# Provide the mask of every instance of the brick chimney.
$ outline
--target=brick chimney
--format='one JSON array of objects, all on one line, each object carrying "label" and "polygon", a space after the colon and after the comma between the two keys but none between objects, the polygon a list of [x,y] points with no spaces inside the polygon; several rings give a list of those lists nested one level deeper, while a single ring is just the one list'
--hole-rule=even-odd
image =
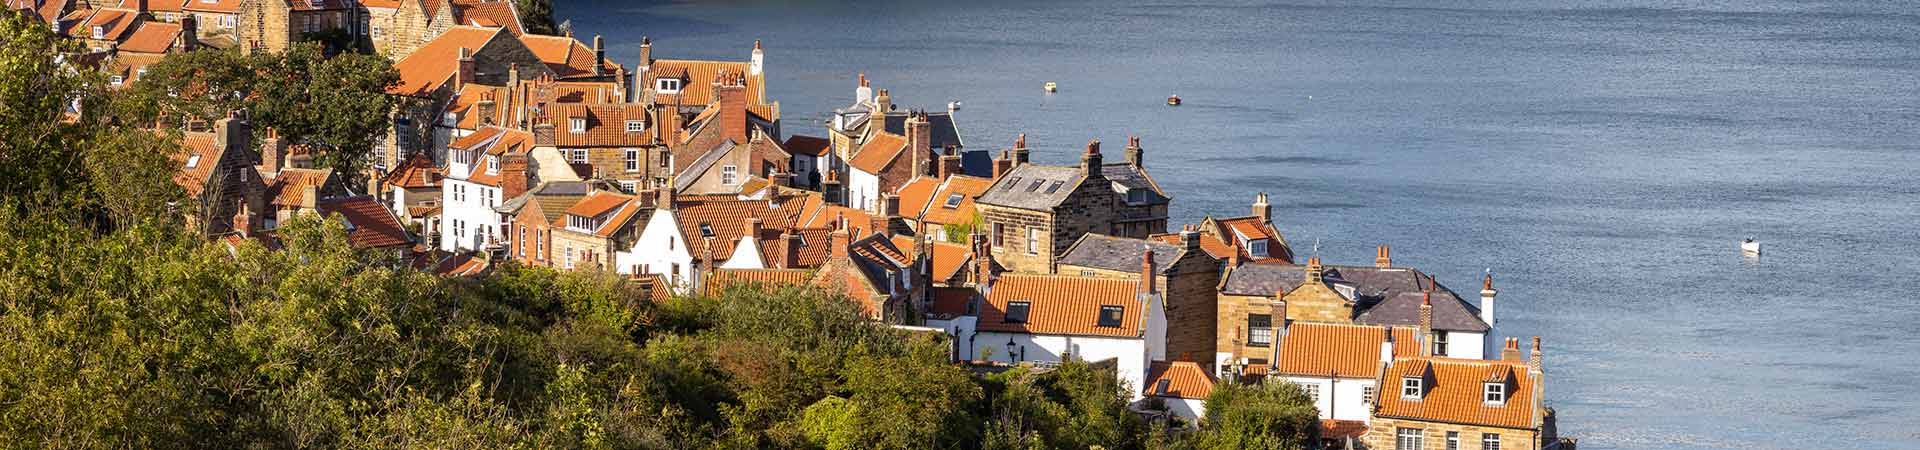
[{"label": "brick chimney", "polygon": [[782,254],[781,268],[791,269],[800,268],[800,256],[803,244],[801,235],[791,228],[787,228],[781,236],[782,248]]},{"label": "brick chimney", "polygon": [[502,199],[510,199],[520,196],[528,190],[531,176],[528,170],[529,158],[526,153],[510,153],[501,156],[501,179]]},{"label": "brick chimney", "polygon": [[1283,342],[1290,330],[1291,321],[1287,319],[1289,312],[1288,303],[1280,299],[1278,294],[1270,304],[1270,318],[1272,326],[1272,335],[1269,343],[1270,351],[1269,368],[1277,367],[1282,357]]},{"label": "brick chimney", "polygon": [[1201,239],[1200,234],[1194,225],[1184,225],[1179,235],[1184,249],[1190,252],[1199,250],[1201,246]]},{"label": "brick chimney", "polygon": [[[640,48],[638,66],[638,70],[644,72],[650,70],[650,65],[653,60],[651,57],[651,45],[650,38],[643,36]],[[644,86],[641,90],[650,90],[653,86]]]},{"label": "brick chimney", "polygon": [[835,218],[836,227],[829,236],[830,255],[837,260],[843,260],[848,258],[849,248],[849,234],[844,216]]},{"label": "brick chimney", "polygon": [[905,123],[906,138],[911,156],[913,175],[918,176],[931,174],[930,160],[931,152],[931,128],[926,112],[915,112],[910,114]]},{"label": "brick chimney", "polygon": [[864,71],[858,74],[858,81],[856,91],[856,103],[863,103],[872,100],[873,92],[866,77],[864,75]]},{"label": "brick chimney", "polygon": [[1257,194],[1255,201],[1252,204],[1252,214],[1257,218],[1259,223],[1264,224],[1271,224],[1271,206],[1268,200],[1268,195],[1263,192]]},{"label": "brick chimney", "polygon": [[473,82],[476,74],[476,63],[473,56],[473,49],[462,47],[459,51],[458,68],[453,91],[457,92],[465,85]]},{"label": "brick chimney", "polygon": [[196,49],[197,45],[197,20],[194,15],[190,14],[183,14],[179,20],[179,24],[181,28],[180,44],[182,51],[192,51]]},{"label": "brick chimney", "polygon": [[1025,133],[1020,133],[1016,138],[1012,152],[1012,161],[1014,166],[1030,163],[1030,152],[1026,144]]},{"label": "brick chimney", "polygon": [[1392,263],[1390,255],[1390,246],[1383,244],[1377,247],[1376,262],[1376,267],[1381,268],[1388,268],[1392,267]]},{"label": "brick chimney", "polygon": [[724,137],[740,144],[748,143],[746,89],[743,76],[737,73],[724,73],[715,81],[714,94],[716,96],[719,110],[713,120],[718,121]]},{"label": "brick chimney", "polygon": [[963,173],[963,168],[962,159],[955,147],[949,145],[944,150],[937,165],[936,178],[942,180]]},{"label": "brick chimney", "polygon": [[757,241],[761,240],[761,235],[763,231],[761,218],[749,216],[744,221],[744,235],[750,239]]},{"label": "brick chimney", "polygon": [[532,127],[532,135],[536,145],[550,145],[555,142],[555,126],[548,117],[539,117],[534,119],[534,124]]},{"label": "brick chimney", "polygon": [[975,230],[972,235],[974,263],[974,282],[981,286],[987,286],[993,278],[993,269],[994,261],[990,241],[983,230]]},{"label": "brick chimney", "polygon": [[1011,171],[1014,166],[1014,161],[1008,151],[1003,151],[1000,156],[994,159],[992,163],[992,177],[997,180]]},{"label": "brick chimney", "polygon": [[1081,159],[1081,167],[1087,180],[1096,180],[1105,178],[1102,171],[1103,162],[1100,150],[1100,141],[1097,139],[1092,139],[1087,143],[1086,150]]},{"label": "brick chimney", "polygon": [[1128,146],[1125,149],[1125,156],[1129,164],[1135,167],[1143,167],[1143,151],[1140,145],[1140,139],[1136,136],[1129,136]]},{"label": "brick chimney", "polygon": [[1157,276],[1158,272],[1151,249],[1149,247],[1143,248],[1142,265],[1140,274],[1139,289],[1139,293],[1144,294],[1153,294],[1158,292],[1157,281]]},{"label": "brick chimney", "polygon": [[1502,361],[1515,362],[1522,362],[1522,357],[1518,338],[1514,337],[1508,337],[1504,339],[1504,343],[1500,358]]},{"label": "brick chimney", "polygon": [[823,200],[827,203],[844,205],[845,201],[843,197],[844,192],[841,188],[841,182],[837,174],[838,171],[831,168],[824,168],[825,175],[821,189],[823,196]]},{"label": "brick chimney", "polygon": [[237,213],[232,219],[232,228],[241,238],[250,237],[253,231],[257,230],[256,218],[247,202],[241,201]]},{"label": "brick chimney", "polygon": [[604,38],[600,35],[596,34],[593,41],[594,61],[594,65],[591,72],[595,76],[601,76],[605,75],[606,53],[604,45]]},{"label": "brick chimney", "polygon": [[1419,309],[1419,335],[1422,342],[1420,355],[1425,356],[1433,356],[1433,346],[1435,339],[1432,326],[1433,315],[1432,298],[1432,289],[1430,285],[1423,293],[1423,302]]},{"label": "brick chimney", "polygon": [[482,125],[495,125],[498,109],[498,104],[492,92],[484,92],[480,100],[476,104],[476,112],[479,116],[479,123]]},{"label": "brick chimney", "polygon": [[873,217],[872,231],[881,233],[889,236],[893,236],[892,224],[898,221],[900,214],[900,198],[895,194],[885,192],[882,196],[879,214]]}]

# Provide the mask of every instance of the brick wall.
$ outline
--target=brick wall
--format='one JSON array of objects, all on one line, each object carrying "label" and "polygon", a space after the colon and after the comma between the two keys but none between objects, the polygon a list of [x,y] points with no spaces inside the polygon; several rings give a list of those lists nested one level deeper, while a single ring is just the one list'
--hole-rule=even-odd
[{"label": "brick wall", "polygon": [[1538,434],[1532,430],[1467,425],[1378,417],[1374,417],[1369,424],[1368,430],[1361,437],[1367,448],[1386,450],[1396,449],[1397,428],[1410,428],[1423,430],[1425,445],[1419,450],[1445,450],[1447,432],[1458,433],[1460,449],[1481,449],[1483,434],[1490,433],[1499,435],[1500,448],[1504,450],[1526,450],[1539,449]]}]

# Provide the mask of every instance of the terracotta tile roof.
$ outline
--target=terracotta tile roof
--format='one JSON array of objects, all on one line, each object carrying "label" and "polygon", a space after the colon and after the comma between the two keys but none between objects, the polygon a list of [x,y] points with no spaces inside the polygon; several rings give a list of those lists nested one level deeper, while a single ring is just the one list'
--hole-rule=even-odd
[{"label": "terracotta tile roof", "polygon": [[70,0],[6,0],[7,10],[17,10],[30,12],[42,22],[47,23],[54,23],[60,19],[59,15],[66,7]]},{"label": "terracotta tile roof", "polygon": [[[1280,361],[1275,365],[1280,374],[1319,377],[1358,378],[1375,378],[1381,362],[1380,350],[1385,334],[1384,328],[1376,326],[1307,322],[1294,322],[1285,337],[1281,338]],[[1416,356],[1419,350],[1417,331],[1411,328],[1397,327],[1392,330],[1395,342],[1394,351],[1395,356]],[[1251,358],[1263,348],[1247,347]]]},{"label": "terracotta tile roof", "polygon": [[513,35],[518,36],[526,34],[511,1],[504,1],[484,2],[456,2],[455,14],[457,23],[472,25],[496,27],[501,27]]},{"label": "terracotta tile roof", "polygon": [[764,288],[805,285],[810,279],[814,271],[802,269],[728,269],[723,268],[714,270],[704,283],[706,295],[716,294],[727,288],[738,285],[758,285]]},{"label": "terracotta tile roof", "polygon": [[179,37],[182,30],[181,26],[177,24],[155,21],[145,21],[141,26],[123,40],[118,47],[119,52],[166,53]]},{"label": "terracotta tile roof", "polygon": [[597,191],[590,194],[566,210],[566,214],[589,218],[593,218],[612,211],[625,205],[632,200],[631,196],[603,191]]},{"label": "terracotta tile roof", "polygon": [[[1526,429],[1537,428],[1533,421],[1535,401],[1533,393],[1535,380],[1525,363],[1510,361],[1428,358],[1398,358],[1386,374],[1383,384],[1396,388],[1383,391],[1378,400],[1376,416],[1452,423]],[[1425,379],[1423,395],[1411,398],[1399,395],[1400,380],[1409,377],[1421,377]],[[1506,385],[1506,402],[1490,404],[1485,401],[1484,385],[1489,382],[1497,382]]]},{"label": "terracotta tile roof", "polygon": [[[744,200],[740,201],[716,201],[682,205],[675,211],[677,224],[690,249],[694,249],[693,258],[705,259],[697,245],[704,239],[711,237],[711,249],[713,261],[724,261],[730,258],[741,237],[747,236],[746,219],[750,217],[761,217],[763,230],[784,227],[777,209],[766,200]],[[710,236],[702,231],[703,224],[711,232]]]},{"label": "terracotta tile roof", "polygon": [[1330,439],[1338,440],[1348,438],[1358,438],[1366,433],[1367,425],[1365,421],[1320,419],[1321,439],[1325,440]]},{"label": "terracotta tile roof", "polygon": [[[508,117],[507,88],[474,84],[467,84],[462,86],[448,106],[448,111],[456,114],[459,118],[455,126],[460,129],[471,130],[477,129],[487,122],[482,119],[490,119],[491,124],[503,125],[508,123],[506,119]],[[481,101],[493,99],[496,106],[493,117],[489,118],[479,114],[477,107]]]},{"label": "terracotta tile roof", "polygon": [[808,155],[818,157],[825,156],[831,149],[831,145],[830,141],[824,138],[801,135],[791,135],[787,140],[783,146],[794,155]]},{"label": "terracotta tile roof", "polygon": [[427,97],[455,76],[459,68],[459,56],[461,47],[477,51],[502,34],[502,29],[455,26],[422,46],[394,65],[400,76],[400,82],[388,91],[389,94],[419,97]]},{"label": "terracotta tile roof", "polygon": [[594,232],[595,236],[606,238],[611,237],[622,230],[637,217],[648,211],[637,202],[629,201]]},{"label": "terracotta tile roof", "polygon": [[[193,0],[152,0],[147,2],[147,10],[154,12],[170,12],[175,13],[182,12],[184,4]],[[133,9],[137,0],[122,0],[120,7],[128,9]]]},{"label": "terracotta tile roof", "polygon": [[647,299],[657,304],[666,301],[670,298],[672,290],[665,278],[661,274],[653,273],[646,273],[642,274],[637,274],[632,276],[632,282],[636,283],[645,294]]},{"label": "terracotta tile roof", "polygon": [[[1136,297],[1136,282],[1130,280],[1056,275],[1004,274],[994,283],[979,316],[978,329],[989,331],[1041,334],[1101,336],[1135,338],[1141,335],[1143,303]],[[1096,323],[1102,306],[1118,306],[1123,308],[1120,327],[1100,327]],[[1029,313],[1026,323],[1007,323],[1005,315],[1010,302],[1029,302]]]},{"label": "terracotta tile roof", "polygon": [[234,13],[238,11],[244,0],[187,0],[182,5],[182,9],[186,11],[196,11],[226,13]]},{"label": "terracotta tile roof", "polygon": [[[941,241],[929,242],[932,252],[930,260],[932,265],[931,272],[934,282],[940,282],[951,279],[964,269],[973,256],[969,248],[965,245]],[[916,238],[908,236],[895,236],[891,238],[894,246],[904,251],[907,258],[918,259]]]},{"label": "terracotta tile roof", "polygon": [[352,197],[331,199],[316,203],[316,209],[327,218],[341,217],[346,220],[349,228],[348,241],[355,248],[383,248],[412,245],[412,239],[398,219],[372,196],[356,196]]},{"label": "terracotta tile roof", "polygon": [[443,171],[435,165],[431,159],[424,153],[417,153],[402,163],[392,171],[385,175],[382,181],[386,186],[407,189],[416,189],[437,188],[442,185]]},{"label": "terracotta tile roof", "polygon": [[[678,94],[656,94],[656,103],[701,106],[713,104],[717,100],[713,92],[713,83],[721,72],[741,74],[751,73],[749,63],[744,61],[738,62],[656,59],[651,64],[642,85],[648,88],[656,86],[659,78],[677,78],[683,80],[682,87]],[[758,106],[758,100],[764,98],[764,76],[749,76],[745,79],[748,103],[753,106]],[[770,111],[755,111],[770,119],[778,119],[777,114],[766,114]]]},{"label": "terracotta tile roof", "polygon": [[923,176],[916,176],[894,190],[899,200],[900,215],[907,217],[917,217],[940,186],[939,180]]},{"label": "terracotta tile roof", "polygon": [[[923,221],[932,224],[964,224],[971,223],[976,215],[975,200],[992,185],[993,180],[960,175],[956,175],[946,179],[940,190],[928,200],[923,213]],[[948,207],[949,199],[954,195],[960,195],[960,202],[952,207]]]},{"label": "terracotta tile roof", "polygon": [[929,317],[951,318],[967,315],[967,304],[974,299],[978,292],[972,287],[937,287],[932,287],[932,303],[928,312]]},{"label": "terracotta tile roof", "polygon": [[363,7],[374,8],[397,9],[403,4],[403,0],[361,0],[360,3]]},{"label": "terracotta tile roof", "polygon": [[327,190],[327,185],[333,173],[331,169],[308,169],[286,168],[281,170],[269,184],[269,193],[272,205],[284,207],[301,207],[305,198],[304,188],[308,186],[314,186],[323,196]]},{"label": "terracotta tile roof", "polygon": [[888,133],[878,133],[861,146],[859,152],[854,155],[849,163],[850,166],[870,174],[877,174],[883,171],[894,162],[907,146],[905,137]]},{"label": "terracotta tile roof", "polygon": [[[576,147],[636,147],[651,144],[650,131],[646,127],[652,124],[644,105],[635,103],[631,104],[553,104],[547,106],[546,113],[554,125],[553,142],[539,142],[541,146]],[[571,119],[586,119],[586,129],[580,133],[575,133],[571,129]],[[627,132],[626,121],[642,121],[641,131]]]},{"label": "terracotta tile roof", "polygon": [[[1202,251],[1217,259],[1226,259],[1235,253],[1234,248],[1210,234],[1201,233],[1199,237]],[[1182,244],[1181,236],[1177,233],[1164,233],[1152,235],[1147,239],[1177,246]]]},{"label": "terracotta tile roof", "polygon": [[[495,127],[485,127],[467,136],[454,141],[448,148],[471,151],[480,151],[494,157],[529,152],[532,147],[532,137],[530,133],[520,130]],[[473,183],[499,187],[501,173],[488,173],[486,164],[476,162],[471,168],[471,172],[454,177]]]},{"label": "terracotta tile roof", "polygon": [[199,197],[224,151],[216,146],[213,132],[185,132],[181,140],[183,151],[171,156],[175,163],[180,165],[180,170],[173,179],[184,188],[189,197]]},{"label": "terracotta tile roof", "polygon": [[135,82],[141,77],[140,70],[151,65],[156,64],[164,58],[166,54],[148,54],[123,52],[117,54],[112,60],[112,65],[108,69],[109,73],[123,76],[123,87]]},{"label": "terracotta tile roof", "polygon": [[92,28],[97,27],[102,28],[102,38],[109,40],[120,40],[124,34],[139,20],[134,11],[114,8],[96,10],[81,23],[67,30],[67,36],[72,38],[89,39],[93,37]]},{"label": "terracotta tile roof", "polygon": [[[530,34],[522,34],[518,37],[557,77],[563,79],[585,77],[591,77],[596,55],[590,47],[574,38],[563,36],[550,36]],[[605,64],[605,70],[608,75],[621,68],[610,57]]]},{"label": "terracotta tile roof", "polygon": [[1144,395],[1187,399],[1204,400],[1210,395],[1215,382],[1208,372],[1193,362],[1178,361],[1180,362],[1151,362],[1148,376],[1145,380]]}]

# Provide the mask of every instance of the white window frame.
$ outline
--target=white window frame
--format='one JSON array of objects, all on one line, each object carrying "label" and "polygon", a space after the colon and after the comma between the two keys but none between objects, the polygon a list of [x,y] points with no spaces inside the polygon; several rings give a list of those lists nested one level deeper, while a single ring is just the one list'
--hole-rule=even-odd
[{"label": "white window frame", "polygon": [[681,80],[673,78],[662,78],[656,80],[655,90],[660,93],[671,94],[677,93],[681,90],[682,86]]},{"label": "white window frame", "polygon": [[569,126],[570,132],[578,134],[586,132],[587,124],[587,120],[584,118],[571,118],[569,120],[570,128]]},{"label": "white window frame", "polygon": [[645,128],[644,126],[644,122],[640,120],[627,120],[625,123],[625,130],[629,133],[636,133],[643,132]]},{"label": "white window frame", "polygon": [[640,164],[639,159],[640,150],[636,148],[624,148],[625,167],[625,171],[630,173],[639,171]]},{"label": "white window frame", "polygon": [[1459,433],[1456,431],[1450,431],[1446,433],[1445,440],[1445,450],[1459,450]]},{"label": "white window frame", "polygon": [[105,34],[105,30],[104,26],[100,26],[96,25],[91,28],[92,33],[91,34],[92,39],[105,39],[104,32]]},{"label": "white window frame", "polygon": [[1402,398],[1407,399],[1419,399],[1424,390],[1424,379],[1417,377],[1402,377]]},{"label": "white window frame", "polygon": [[[1249,314],[1247,320],[1247,327],[1248,332],[1247,345],[1259,347],[1267,347],[1273,344],[1273,335],[1272,316],[1269,314]],[[1267,326],[1263,327],[1258,327],[1254,322],[1255,317],[1265,317],[1267,320]]]},{"label": "white window frame", "polygon": [[1268,257],[1268,242],[1262,238],[1258,240],[1254,240],[1249,243],[1249,252],[1252,256],[1259,257]]},{"label": "white window frame", "polygon": [[1501,441],[1499,433],[1486,433],[1482,432],[1482,450],[1501,450]]},{"label": "white window frame", "polygon": [[631,180],[624,180],[618,182],[623,191],[629,194],[633,194],[637,192],[638,188],[638,182]]},{"label": "white window frame", "polygon": [[1363,405],[1369,405],[1373,404],[1376,391],[1376,387],[1369,385],[1362,386],[1362,401]]},{"label": "white window frame", "polygon": [[114,86],[121,86],[124,82],[124,77],[120,75],[114,75],[110,77],[110,84]]},{"label": "white window frame", "polygon": [[498,158],[489,156],[485,158],[486,160],[487,173],[491,175],[498,175],[500,167]]},{"label": "white window frame", "polygon": [[1040,230],[1036,227],[1028,227],[1027,246],[1027,254],[1032,255],[1038,255]]},{"label": "white window frame", "polygon": [[721,176],[721,181],[723,185],[735,185],[738,181],[738,167],[734,165],[726,165],[722,167]]},{"label": "white window frame", "polygon": [[1396,428],[1396,433],[1395,450],[1424,450],[1424,429],[1412,428]]},{"label": "white window frame", "polygon": [[1309,397],[1311,402],[1317,405],[1319,403],[1321,396],[1321,387],[1319,384],[1310,382],[1299,382],[1301,383],[1296,383],[1305,394]]},{"label": "white window frame", "polygon": [[584,164],[588,163],[589,157],[588,149],[572,149],[569,153],[569,162],[576,164]]},{"label": "white window frame", "polygon": [[1483,400],[1490,405],[1500,405],[1505,403],[1507,399],[1506,386],[1503,382],[1489,382],[1483,384]]},{"label": "white window frame", "polygon": [[1433,330],[1434,335],[1432,355],[1436,356],[1446,357],[1449,339],[1447,331],[1441,330]]}]

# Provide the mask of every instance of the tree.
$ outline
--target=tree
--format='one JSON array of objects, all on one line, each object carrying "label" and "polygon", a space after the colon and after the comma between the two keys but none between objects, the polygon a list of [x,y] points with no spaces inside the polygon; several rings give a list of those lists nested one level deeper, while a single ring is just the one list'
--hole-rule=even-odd
[{"label": "tree", "polygon": [[520,14],[520,19],[526,32],[537,34],[556,35],[559,29],[554,18],[552,0],[516,0],[515,5]]},{"label": "tree", "polygon": [[80,53],[76,42],[56,35],[45,25],[29,19],[23,14],[0,14],[0,202],[17,211],[45,212],[52,208],[81,202],[86,178],[71,175],[82,170],[81,149],[70,145],[90,131],[90,127],[80,124],[91,119],[68,120],[71,113],[89,111],[93,108],[71,109],[74,104],[86,105],[97,101],[100,83],[104,79],[98,72],[85,70],[70,64]]},{"label": "tree", "polygon": [[1229,383],[1217,384],[1204,404],[1207,417],[1193,439],[1195,448],[1206,450],[1252,449],[1308,449],[1317,445],[1319,435],[1318,414],[1310,399],[1298,386],[1291,383],[1277,382],[1251,386]]}]

